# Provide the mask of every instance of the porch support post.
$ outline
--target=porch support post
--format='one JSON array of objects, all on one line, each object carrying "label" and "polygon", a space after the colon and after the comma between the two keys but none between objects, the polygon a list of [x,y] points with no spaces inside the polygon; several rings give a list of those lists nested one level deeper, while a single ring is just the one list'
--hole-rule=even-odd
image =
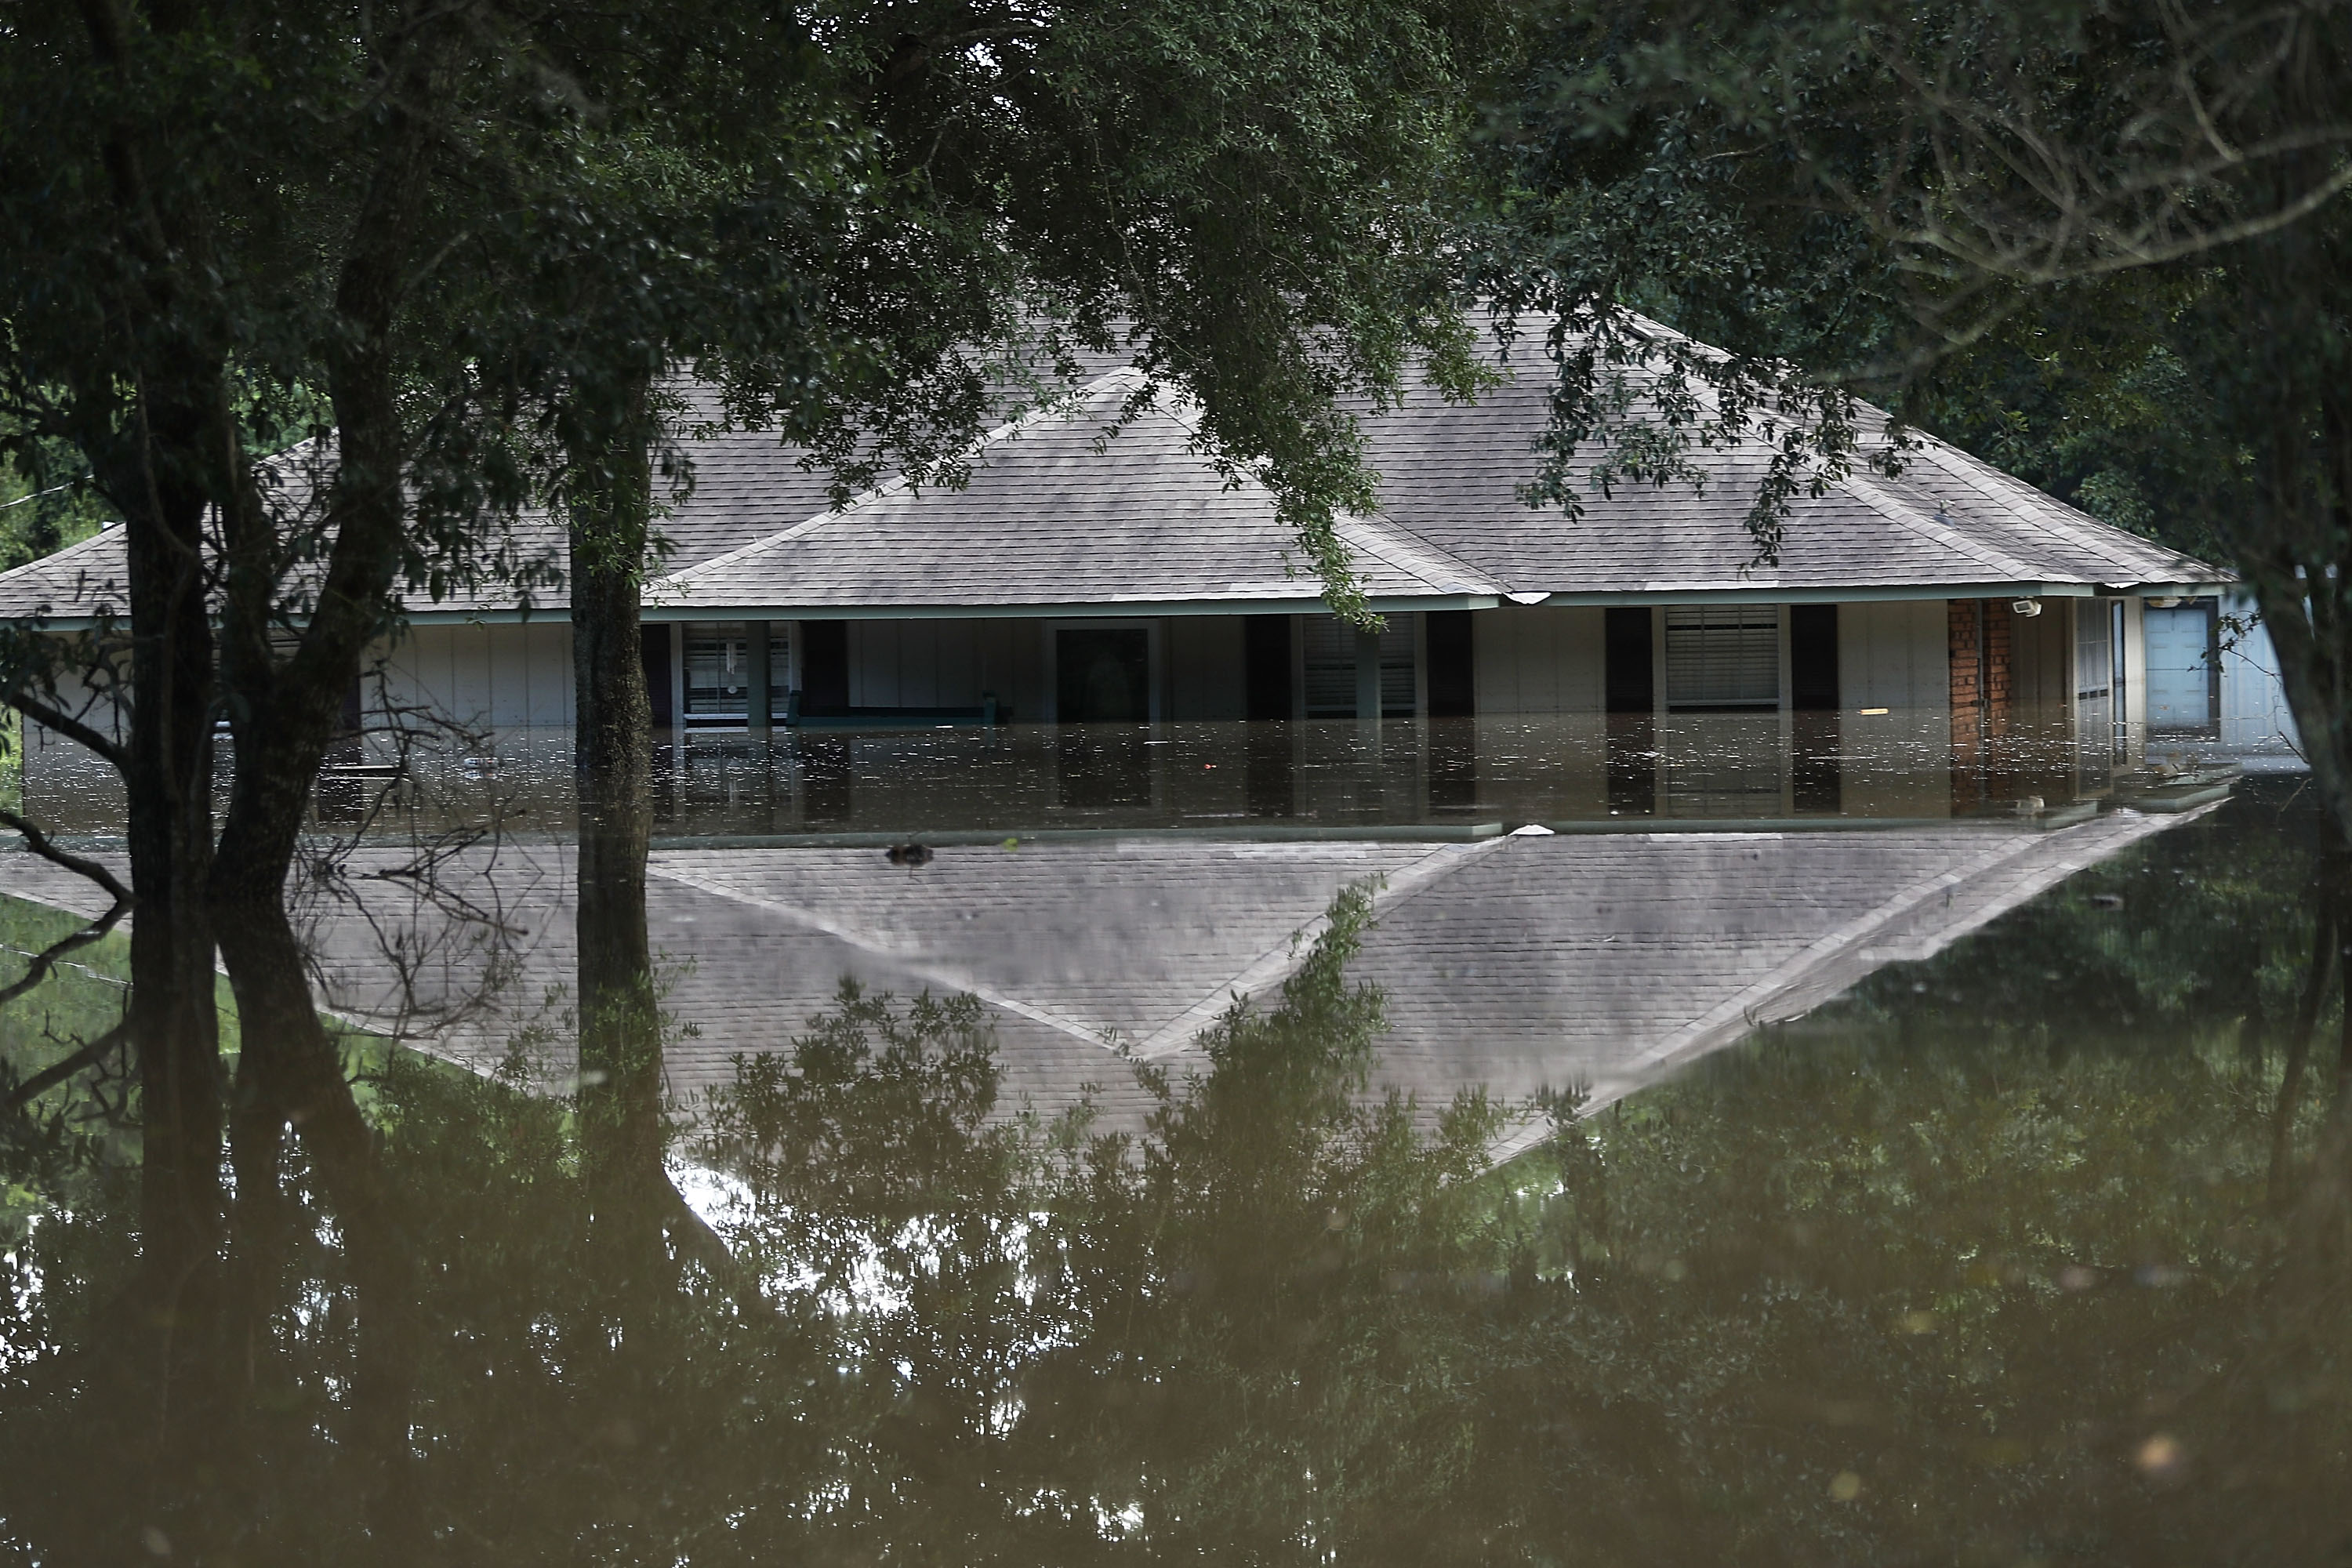
[{"label": "porch support post", "polygon": [[747,622],[747,677],[746,705],[748,735],[754,740],[768,740],[772,737],[772,710],[771,670],[770,623],[761,619]]},{"label": "porch support post", "polygon": [[1381,719],[1381,640],[1378,633],[1360,628],[1356,633],[1356,714],[1360,726],[1378,728]]}]

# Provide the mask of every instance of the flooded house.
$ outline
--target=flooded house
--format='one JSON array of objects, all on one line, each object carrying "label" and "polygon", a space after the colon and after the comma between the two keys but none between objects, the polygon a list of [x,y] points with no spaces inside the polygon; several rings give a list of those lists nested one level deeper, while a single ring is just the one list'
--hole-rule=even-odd
[{"label": "flooded house", "polygon": [[[2011,742],[2056,749],[2073,784],[2142,760],[2150,737],[2221,738],[2225,702],[2220,631],[2228,573],[2102,523],[1945,443],[1924,437],[1891,474],[1863,465],[1793,499],[1779,558],[1764,562],[1747,520],[1770,454],[1762,441],[1691,447],[1692,481],[1585,493],[1575,513],[1527,501],[1550,414],[1546,376],[1524,374],[1468,405],[1423,390],[1362,420],[1382,505],[1339,528],[1380,629],[1337,618],[1265,486],[1214,468],[1185,408],[1166,399],[1133,416],[1139,373],[1118,368],[984,438],[962,489],[889,484],[834,507],[823,475],[763,433],[722,433],[685,441],[693,486],[662,522],[670,551],[645,595],[645,658],[656,731],[681,766],[695,742],[950,727],[1180,725],[1269,720],[1454,735],[1455,797],[1467,809],[1492,794],[1476,777],[1523,732],[1584,763],[1559,783],[1552,816],[1652,810],[1676,791],[1674,735],[1703,731],[1715,779],[1683,769],[1683,795],[1776,795],[1780,815],[1857,809],[1836,760],[1893,747],[1917,798],[1865,802],[1861,809],[1929,817],[1969,809],[1995,786],[1918,783],[1917,748],[1948,749],[1958,777]],[[570,634],[561,591],[415,603],[353,706],[435,712],[491,738],[562,731],[572,718]],[[68,629],[120,605],[121,542],[110,531],[0,577],[0,616]],[[61,743],[34,733],[28,773]],[[560,560],[561,537],[549,528],[536,548]]]}]

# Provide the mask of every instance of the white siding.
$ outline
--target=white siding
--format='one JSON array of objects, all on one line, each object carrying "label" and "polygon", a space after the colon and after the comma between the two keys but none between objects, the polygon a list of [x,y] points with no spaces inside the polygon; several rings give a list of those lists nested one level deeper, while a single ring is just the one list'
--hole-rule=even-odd
[{"label": "white siding", "polygon": [[2124,721],[2136,735],[2144,728],[2147,720],[2147,667],[2143,602],[2136,597],[2124,600],[2123,645],[2125,695]]},{"label": "white siding", "polygon": [[1604,706],[1604,611],[1587,607],[1507,606],[1472,615],[1477,713],[1500,717],[1565,713],[1599,713]]},{"label": "white siding", "polygon": [[991,619],[853,620],[846,625],[849,701],[855,707],[978,707],[989,692],[1013,707],[1017,718],[1041,718],[1047,700],[1034,620]]},{"label": "white siding", "polygon": [[383,695],[397,707],[423,709],[446,722],[478,731],[568,727],[572,718],[572,664],[569,624],[552,621],[515,624],[410,626],[389,649],[380,647],[372,655],[362,694],[375,723],[383,720],[375,670],[381,662]]},{"label": "white siding", "polygon": [[2222,600],[2220,612],[2228,619],[2221,629],[2221,740],[2224,746],[2255,749],[2299,749],[2298,732],[2284,697],[2276,654],[2250,595],[2232,594]]},{"label": "white siding", "polygon": [[1948,717],[1950,696],[1948,606],[1944,600],[1843,604],[1839,606],[1838,627],[1841,706],[1850,716],[1862,709],[1885,708],[1922,717],[1937,712]]}]

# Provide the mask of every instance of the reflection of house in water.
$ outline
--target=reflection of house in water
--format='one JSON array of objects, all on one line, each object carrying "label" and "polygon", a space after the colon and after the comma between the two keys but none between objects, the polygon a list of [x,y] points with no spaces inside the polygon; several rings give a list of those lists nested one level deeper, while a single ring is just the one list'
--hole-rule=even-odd
[{"label": "reflection of house in water", "polygon": [[[1509,1099],[1583,1084],[1604,1100],[1770,1021],[1804,1012],[1888,962],[1925,956],[2069,875],[2189,817],[2116,812],[2052,831],[1973,823],[1837,832],[1522,834],[1452,843],[1113,838],[943,848],[921,868],[893,868],[877,848],[718,849],[656,853],[648,906],[656,947],[682,968],[668,1005],[696,1032],[669,1048],[670,1085],[688,1096],[726,1079],[732,1054],[782,1048],[848,974],[891,993],[969,991],[983,1000],[995,1027],[1010,1102],[1058,1110],[1095,1084],[1106,1111],[1132,1117],[1143,1103],[1117,1049],[1181,1069],[1196,1036],[1239,993],[1267,997],[1297,960],[1294,942],[1346,884],[1378,877],[1377,921],[1354,973],[1385,990],[1391,1027],[1376,1076],[1433,1104],[1471,1085]],[[495,1010],[458,1021],[437,1048],[475,1056],[495,1052],[572,973],[569,866],[562,850],[505,846],[477,893],[526,931],[520,971]],[[328,1001],[349,1016],[383,1026],[405,999],[441,1004],[474,992],[486,958],[462,930],[415,944],[406,991],[376,951],[377,931],[404,928],[394,887],[364,885],[379,926],[330,908],[316,927]],[[85,899],[80,886],[25,857],[0,890]]]},{"label": "reflection of house in water", "polygon": [[[2063,723],[2032,725],[2013,717],[1982,740],[1956,746],[1946,709],[1857,714],[1740,713],[1468,718],[1390,723],[1370,734],[1349,721],[971,726],[783,733],[761,743],[706,737],[656,772],[656,842],[808,846],[919,835],[936,843],[1118,829],[1485,837],[1528,822],[1562,827],[1640,818],[1660,824],[1909,822],[2078,813],[2103,800],[2171,809],[2212,783],[2212,770],[2192,757],[2186,776],[2120,765]],[[572,828],[571,731],[548,728],[508,736],[493,752],[412,760],[402,776],[346,767],[320,784],[319,824],[340,831],[382,807],[377,827],[432,829],[497,821],[509,833],[565,834]],[[25,780],[26,806],[53,831],[103,836],[121,831],[120,781],[96,759],[59,747]]]},{"label": "reflection of house in water", "polygon": [[[1118,369],[1082,387],[1070,407],[1009,425],[984,443],[964,490],[888,486],[831,511],[824,480],[765,435],[723,434],[684,442],[697,481],[665,524],[676,545],[669,574],[647,587],[645,656],[658,724],[680,773],[696,767],[694,737],[798,735],[802,825],[842,809],[862,770],[814,742],[892,727],[1293,721],[1360,726],[1477,722],[1430,751],[1433,800],[1486,791],[1490,726],[1586,725],[1620,811],[1792,816],[1847,809],[1843,760],[1936,729],[1934,771],[1956,758],[1961,810],[2000,792],[2066,797],[2133,756],[2149,716],[2148,605],[2159,604],[2164,649],[2194,634],[2174,612],[2218,591],[2226,574],[2102,524],[1944,444],[1927,441],[1893,478],[1863,466],[1795,496],[1779,562],[1761,566],[1744,521],[1769,454],[1761,442],[1693,448],[1707,483],[1583,496],[1578,519],[1523,503],[1550,414],[1541,362],[1470,406],[1423,392],[1363,421],[1382,509],[1339,529],[1383,630],[1360,630],[1333,619],[1265,488],[1213,470],[1185,409],[1158,406],[1108,436],[1140,383]],[[382,652],[388,700],[512,737],[571,722],[571,639],[560,593],[530,607],[495,595],[412,605],[408,628]],[[68,630],[121,604],[121,541],[110,532],[0,577],[0,616]],[[1070,810],[1131,809],[1162,788],[1138,737],[1080,737],[1042,770]],[[2023,783],[2006,746],[2077,751]],[[1259,802],[1276,797],[1277,755],[1251,753]],[[517,548],[561,557],[561,535],[532,524]],[[1726,744],[1682,745],[1692,721],[1709,718]],[[58,742],[36,731],[30,773],[51,768]]]}]

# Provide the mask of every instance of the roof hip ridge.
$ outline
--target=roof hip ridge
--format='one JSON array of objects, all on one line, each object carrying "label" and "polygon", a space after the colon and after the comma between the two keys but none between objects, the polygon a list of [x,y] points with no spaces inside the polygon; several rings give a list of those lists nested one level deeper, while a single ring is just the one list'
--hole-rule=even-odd
[{"label": "roof hip ridge", "polygon": [[[732,564],[773,545],[786,542],[873,503],[912,488],[910,479],[902,472],[850,498],[838,507],[831,507],[723,552],[653,580],[649,587],[665,583],[682,583],[723,565]],[[982,434],[962,450],[966,455],[982,453],[1033,426],[1066,412],[1061,399],[1050,399]],[[1129,364],[1115,368],[1071,388],[1068,396],[1072,404],[1090,401],[1113,381],[1139,379],[1145,373]]]},{"label": "roof hip ridge", "polygon": [[[1421,554],[1458,574],[1462,581],[1483,592],[1507,593],[1508,584],[1449,550],[1427,539],[1412,527],[1382,512],[1344,514],[1336,526],[1355,528],[1387,536],[1382,542],[1404,555]],[[1423,567],[1391,558],[1371,544],[1358,546],[1385,563],[1440,586]]]},{"label": "roof hip ridge", "polygon": [[[2211,565],[2180,550],[2117,527],[1932,433],[1922,431],[1922,447],[1937,472],[1963,486],[2002,512],[2001,519],[2047,535],[2053,542],[2073,549],[2110,549],[2121,544],[2153,555],[2168,566],[2185,563],[2210,569]],[[2091,529],[2102,537],[2094,542],[2069,537],[2054,524],[2024,514],[2009,490],[2022,491],[2026,501],[2058,509],[2068,527]]]},{"label": "roof hip ridge", "polygon": [[1904,498],[1887,493],[1878,474],[1865,465],[1850,468],[1843,479],[1832,482],[1842,484],[1865,506],[1896,526],[1927,538],[1990,566],[2000,567],[2020,581],[2043,581],[2054,578],[2047,562],[2038,565],[2027,563],[1997,544],[1978,541],[1960,530],[1942,510],[1922,517]]}]

